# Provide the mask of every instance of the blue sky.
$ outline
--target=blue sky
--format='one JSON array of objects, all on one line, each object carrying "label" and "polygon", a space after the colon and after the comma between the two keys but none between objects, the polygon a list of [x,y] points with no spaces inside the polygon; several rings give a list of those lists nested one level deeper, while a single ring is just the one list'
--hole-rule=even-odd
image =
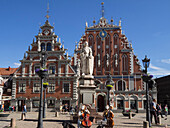
[{"label": "blue sky", "polygon": [[129,41],[131,41],[133,46],[135,55],[137,55],[140,61],[147,55],[151,60],[151,64],[149,70],[151,74],[155,75],[155,77],[164,76],[170,74],[170,56],[169,52],[170,44],[170,4],[170,0],[104,0],[0,0],[0,14],[1,18],[0,23],[0,45],[1,43],[0,58],[1,58],[0,67],[17,67],[19,62],[23,57],[25,52],[31,44],[34,36],[38,34],[40,24],[43,25],[46,19],[45,17],[47,8],[47,3],[49,2],[49,13],[50,17],[49,20],[52,25],[54,23],[55,28],[55,32],[61,39],[68,51],[70,55],[73,55],[73,51],[75,46],[75,42],[80,40],[81,36],[85,31],[85,22],[87,21],[89,25],[93,25],[92,24],[94,17],[97,22],[101,16],[101,2],[104,2],[105,13],[105,17],[110,22],[112,16],[114,20],[114,24],[118,24],[120,17],[122,20],[122,29]]}]

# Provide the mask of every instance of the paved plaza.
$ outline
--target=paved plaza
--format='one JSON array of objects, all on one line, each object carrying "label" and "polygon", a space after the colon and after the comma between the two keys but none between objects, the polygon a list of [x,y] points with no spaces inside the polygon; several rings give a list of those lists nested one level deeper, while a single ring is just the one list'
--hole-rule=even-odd
[{"label": "paved plaza", "polygon": [[[37,126],[37,124],[38,112],[28,112],[26,115],[26,120],[21,120],[21,112],[16,112],[12,113],[6,112],[6,114],[10,114],[6,117],[0,117],[0,128],[9,128],[10,124],[11,118],[15,118],[16,120],[16,128],[36,128]],[[137,113],[137,115],[131,119],[127,119],[129,118],[124,116],[120,113],[115,113],[115,115],[114,120],[115,124],[114,128],[143,128],[143,121],[145,121],[145,113]],[[62,128],[62,122],[65,121],[70,121],[70,116],[67,112],[67,114],[59,114],[59,117],[55,117],[55,113],[53,112],[47,112],[46,117],[46,119],[44,119],[43,124],[44,128]],[[162,124],[160,125],[152,125],[152,128],[158,128],[160,127],[165,128],[165,126],[166,124],[168,128],[170,128],[170,114],[168,117],[168,120],[164,120],[164,118],[162,118]],[[95,128],[99,125],[96,124],[93,124],[91,128]],[[76,127],[77,128],[77,126],[76,124],[72,124]]]}]

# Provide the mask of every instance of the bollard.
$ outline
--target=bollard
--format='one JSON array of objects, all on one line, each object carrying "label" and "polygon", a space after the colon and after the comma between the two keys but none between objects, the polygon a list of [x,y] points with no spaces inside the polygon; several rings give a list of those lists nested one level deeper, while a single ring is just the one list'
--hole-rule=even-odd
[{"label": "bollard", "polygon": [[25,120],[25,113],[21,113],[21,120]]},{"label": "bollard", "polygon": [[158,116],[158,122],[161,126],[161,118],[162,117]]},{"label": "bollard", "polygon": [[59,112],[55,112],[55,117],[59,117]]},{"label": "bollard", "polygon": [[11,118],[11,123],[10,127],[13,128],[17,127],[16,126],[16,119],[15,118]]},{"label": "bollard", "polygon": [[149,122],[147,121],[143,121],[143,128],[149,128]]},{"label": "bollard", "polygon": [[129,119],[132,119],[132,113],[130,111],[129,115]]}]

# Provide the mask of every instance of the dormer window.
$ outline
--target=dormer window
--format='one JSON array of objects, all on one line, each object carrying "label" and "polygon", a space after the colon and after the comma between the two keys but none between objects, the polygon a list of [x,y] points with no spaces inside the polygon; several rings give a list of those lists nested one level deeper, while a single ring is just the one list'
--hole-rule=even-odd
[{"label": "dormer window", "polygon": [[51,51],[51,43],[47,43],[47,51]]}]

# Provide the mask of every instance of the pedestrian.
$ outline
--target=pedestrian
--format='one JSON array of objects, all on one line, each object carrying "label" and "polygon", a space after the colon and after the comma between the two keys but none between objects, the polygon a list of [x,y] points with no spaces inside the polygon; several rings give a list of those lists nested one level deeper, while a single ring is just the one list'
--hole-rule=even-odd
[{"label": "pedestrian", "polygon": [[73,106],[71,105],[69,109],[70,109],[70,114],[73,115]]},{"label": "pedestrian", "polygon": [[26,119],[27,108],[26,110],[26,105],[24,103],[23,108],[22,114],[23,113],[25,117]]},{"label": "pedestrian", "polygon": [[12,112],[14,112],[15,108],[13,104],[12,108]]},{"label": "pedestrian", "polygon": [[156,109],[157,107],[157,116],[161,115],[161,118],[164,118],[162,113],[162,109],[161,104],[157,104]]},{"label": "pedestrian", "polygon": [[9,107],[9,113],[10,113],[12,109],[11,104]]},{"label": "pedestrian", "polygon": [[152,118],[154,115],[155,123],[156,124],[158,124],[157,114],[156,103],[156,99],[153,99],[152,103],[151,104],[151,111],[150,109],[151,117],[151,124],[152,122]]},{"label": "pedestrian", "polygon": [[168,110],[168,108],[167,103],[164,108],[165,114],[165,120],[167,120]]}]

